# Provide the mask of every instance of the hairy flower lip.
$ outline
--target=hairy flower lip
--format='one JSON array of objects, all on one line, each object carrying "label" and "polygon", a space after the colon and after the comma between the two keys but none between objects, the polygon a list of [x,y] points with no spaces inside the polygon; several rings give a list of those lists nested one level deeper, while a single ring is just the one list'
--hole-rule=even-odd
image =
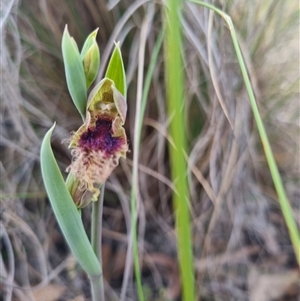
[{"label": "hairy flower lip", "polygon": [[118,152],[126,142],[124,140],[125,137],[119,136],[114,137],[113,134],[113,127],[112,129],[113,120],[110,116],[102,115],[97,118],[95,126],[88,127],[88,129],[84,132],[81,135],[78,142],[79,147],[87,149],[91,149],[96,151],[98,150],[102,151],[106,154],[106,158],[114,154],[112,153]]},{"label": "hairy flower lip", "polygon": [[71,151],[73,159],[68,169],[78,183],[78,187],[79,191],[76,196],[79,206],[85,206],[88,201],[85,196],[91,194],[91,200],[96,201],[100,192],[99,188],[107,179],[119,163],[120,157],[126,158],[126,154],[128,151],[128,145],[125,130],[123,127],[125,121],[127,110],[127,106],[126,101],[122,94],[116,89],[113,81],[107,78],[105,78],[97,84],[91,92],[88,99],[85,122],[73,135],[70,140],[69,148],[73,149]]},{"label": "hairy flower lip", "polygon": [[127,139],[126,134],[121,121],[119,117],[112,118],[111,116],[105,114],[103,115],[99,115],[85,123],[74,133],[70,140],[69,148],[82,148],[103,151],[110,155],[114,152],[120,152],[120,157],[126,158],[126,153],[128,150]]}]

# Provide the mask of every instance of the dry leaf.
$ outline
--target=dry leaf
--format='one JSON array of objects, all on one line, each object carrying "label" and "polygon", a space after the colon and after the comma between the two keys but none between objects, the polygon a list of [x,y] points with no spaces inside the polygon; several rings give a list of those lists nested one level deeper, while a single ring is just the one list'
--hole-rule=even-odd
[{"label": "dry leaf", "polygon": [[33,290],[33,294],[36,300],[39,301],[57,301],[62,295],[65,292],[66,288],[66,287],[58,285],[50,284],[48,285],[34,291]]},{"label": "dry leaf", "polygon": [[249,297],[249,301],[264,301],[275,300],[285,295],[288,291],[291,286],[298,283],[299,279],[299,271],[295,270],[288,271],[284,273],[272,274],[260,274],[259,270],[254,269],[249,273],[249,291],[250,295]]}]

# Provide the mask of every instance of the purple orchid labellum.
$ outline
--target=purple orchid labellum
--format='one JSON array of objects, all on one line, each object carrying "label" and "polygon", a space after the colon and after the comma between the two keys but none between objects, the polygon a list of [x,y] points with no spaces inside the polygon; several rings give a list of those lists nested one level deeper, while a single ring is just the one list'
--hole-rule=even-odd
[{"label": "purple orchid labellum", "polygon": [[126,158],[126,154],[128,150],[128,146],[126,134],[123,126],[125,121],[127,110],[127,104],[125,98],[116,88],[113,81],[107,78],[103,78],[93,89],[90,94],[88,99],[85,123],[74,133],[70,140],[69,148],[73,149],[71,152],[73,159],[71,164],[67,169],[73,176],[77,187],[76,192],[73,196],[75,204],[79,207],[84,207],[91,201],[97,201],[100,191],[99,187],[104,183],[118,164],[120,157]]}]

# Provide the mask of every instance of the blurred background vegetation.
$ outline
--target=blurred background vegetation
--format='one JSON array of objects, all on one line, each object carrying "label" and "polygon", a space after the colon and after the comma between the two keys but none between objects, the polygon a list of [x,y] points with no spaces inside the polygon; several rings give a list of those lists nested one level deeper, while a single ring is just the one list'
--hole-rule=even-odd
[{"label": "blurred background vegetation", "polygon": [[[87,278],[74,260],[60,232],[43,187],[39,163],[39,151],[42,137],[56,120],[57,124],[52,145],[63,172],[70,163],[70,152],[62,141],[81,125],[81,120],[68,94],[63,67],[60,43],[65,23],[80,46],[91,31],[99,26],[98,41],[101,52],[101,65],[99,75],[101,79],[115,41],[120,41],[128,82],[128,114],[125,131],[132,146],[138,83],[137,72],[142,37],[141,28],[147,23],[145,51],[144,72],[148,70],[155,43],[164,23],[163,3],[144,0],[79,1],[15,0],[3,0],[0,19],[1,33],[1,133],[0,140],[1,162],[1,215],[0,300],[41,301],[89,300],[90,295]],[[182,121],[188,141],[188,172],[195,276],[199,300],[208,301],[299,301],[298,268],[254,121],[228,29],[219,17],[214,16],[212,26],[209,26],[209,11],[191,3],[185,2],[181,21],[184,35],[185,103],[186,120]],[[211,2],[232,17],[260,110],[297,223],[300,224],[299,159],[299,2],[290,0],[220,0]],[[170,164],[168,152],[168,130],[169,118],[166,111],[164,63],[164,54],[161,48],[155,67],[147,100],[139,157],[139,249],[141,254],[142,279],[146,300],[181,300],[180,275],[178,268],[172,197],[173,184],[170,179]],[[119,300],[123,278],[130,220],[130,204],[132,153],[123,161],[107,182],[104,207],[103,262],[107,300]],[[126,300],[137,300],[135,278],[131,275],[127,288]],[[84,209],[83,217],[88,230],[90,225],[90,209]],[[220,100],[225,105],[232,128],[225,115]]]}]

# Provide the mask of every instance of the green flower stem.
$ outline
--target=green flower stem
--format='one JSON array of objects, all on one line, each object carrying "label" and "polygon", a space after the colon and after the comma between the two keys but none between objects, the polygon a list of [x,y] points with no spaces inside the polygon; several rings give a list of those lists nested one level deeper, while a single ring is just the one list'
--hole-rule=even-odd
[{"label": "green flower stem", "polygon": [[105,186],[105,182],[101,187],[99,200],[95,202],[92,203],[92,210],[91,231],[91,241],[92,247],[95,253],[99,260],[100,264],[102,263],[102,224],[103,208],[104,196]]},{"label": "green flower stem", "polygon": [[[99,261],[101,266],[102,266],[102,224],[103,208],[104,196],[105,186],[105,182],[101,187],[99,200],[95,202],[93,202],[92,209],[92,214],[91,237],[91,241],[92,247]],[[96,287],[94,289],[92,284],[92,294],[97,294],[98,298],[94,300],[105,300],[104,293],[104,289],[103,276],[102,274],[100,278],[95,280]]]},{"label": "green flower stem", "polygon": [[[102,266],[102,224],[103,208],[104,196],[105,186],[105,182],[101,187],[100,196],[98,201],[92,203],[92,209],[91,232],[91,244],[95,254]],[[92,287],[92,296],[100,296],[92,300],[105,300],[104,291],[103,274],[97,279],[91,279]],[[92,284],[95,282],[95,285]]]},{"label": "green flower stem", "polygon": [[189,301],[195,300],[195,284],[193,264],[193,256],[192,252],[193,248],[191,237],[189,205],[189,189],[187,179],[187,164],[184,155],[186,151],[187,141],[185,131],[185,115],[184,108],[185,104],[184,95],[184,78],[183,73],[184,67],[182,55],[182,34],[180,18],[180,12],[182,4],[182,0],[168,0],[165,9],[166,30],[165,45],[166,90],[168,115],[171,121],[169,128],[170,134],[173,144],[169,146],[171,173],[172,178],[175,188],[173,192],[173,200],[175,216],[175,224],[177,237],[178,253],[182,287],[182,301]]},{"label": "green flower stem", "polygon": [[189,1],[208,8],[219,14],[224,19],[228,26],[230,31],[233,44],[237,57],[248,95],[255,120],[262,143],[273,181],[278,197],[281,208],[290,236],[298,264],[300,265],[300,236],[295,219],[294,219],[291,206],[286,194],[271,147],[264,125],[261,118],[255,98],[250,81],[237,38],[236,32],[231,19],[226,13],[211,5],[200,1],[192,0]]}]

